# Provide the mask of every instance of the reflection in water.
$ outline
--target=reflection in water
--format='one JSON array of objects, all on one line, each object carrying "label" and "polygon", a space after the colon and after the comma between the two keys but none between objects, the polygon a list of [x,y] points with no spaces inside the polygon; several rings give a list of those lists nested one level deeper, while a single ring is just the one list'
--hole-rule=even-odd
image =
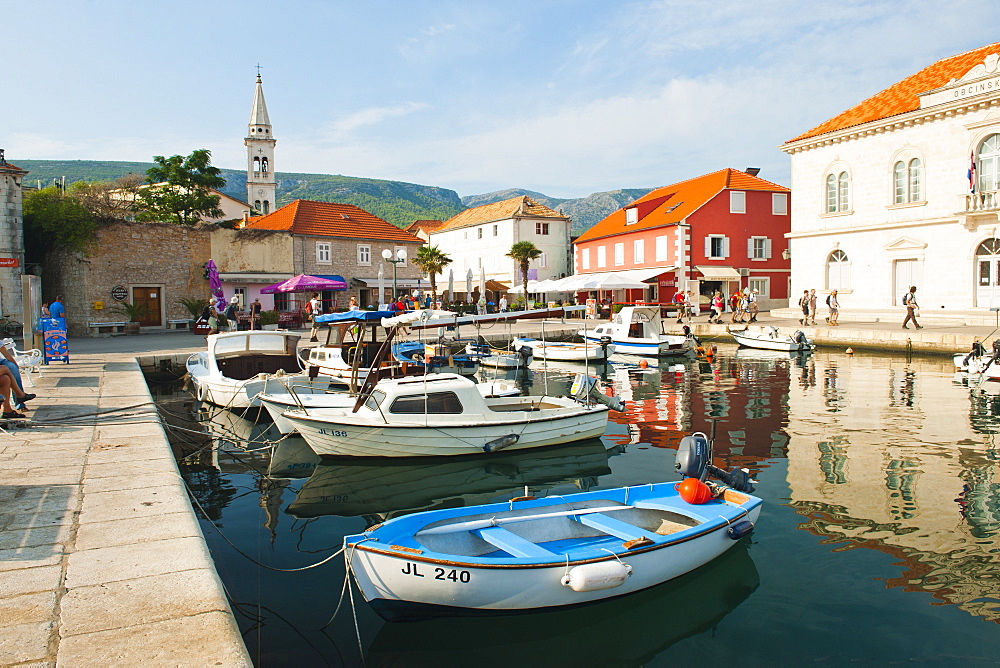
[{"label": "reflection in water", "polygon": [[414,624],[385,624],[376,637],[366,657],[367,664],[375,666],[440,666],[463,665],[507,667],[521,665],[544,666],[642,666],[680,640],[711,628],[746,599],[759,586],[759,575],[744,543],[707,565],[678,579],[638,593],[590,605],[553,612],[515,615],[488,619],[478,618],[440,619]]},{"label": "reflection in water", "polygon": [[[687,579],[633,596],[575,610],[505,618],[441,620],[409,626],[384,625],[361,603],[357,610],[369,664],[442,665],[500,662],[600,664],[667,663],[678,655],[703,657],[739,644],[742,659],[759,666],[774,660],[774,648],[812,658],[832,633],[853,639],[836,650],[843,661],[884,661],[925,656],[905,649],[906,639],[887,640],[884,619],[905,619],[904,638],[921,637],[921,650],[936,658],[959,636],[971,656],[1000,656],[1000,641],[978,631],[982,619],[1000,623],[1000,450],[992,442],[1000,427],[1000,399],[955,381],[949,359],[830,353],[794,356],[723,347],[714,361],[695,360],[651,370],[617,362],[604,368],[602,388],[627,400],[625,413],[612,413],[603,444],[621,453],[611,458],[598,443],[458,461],[394,462],[350,461],[318,465],[300,439],[279,439],[266,425],[225,414],[187,427],[214,435],[217,446],[185,460],[181,470],[211,517],[248,553],[267,556],[275,567],[296,567],[313,563],[337,549],[342,537],[383,518],[420,509],[509,498],[528,485],[540,495],[672,479],[673,449],[692,430],[716,434],[715,465],[748,467],[766,506],[751,549],[763,583],[754,595],[736,607],[757,582],[741,575],[747,565],[716,563],[717,575],[698,579],[697,590],[740,590],[721,606],[685,590]],[[340,659],[315,631],[333,610],[343,577],[342,563],[292,575],[273,575],[238,556],[205,524],[223,578],[238,602],[266,604],[299,623],[294,633],[273,618],[247,636],[255,658],[275,663],[326,661],[359,664],[352,616],[340,617],[329,630]],[[513,377],[531,394],[567,392],[575,366]],[[747,643],[739,628],[775,634],[773,643]],[[698,609],[689,619],[678,613],[691,603]],[[193,450],[200,446],[197,436],[186,435]],[[700,631],[725,615],[709,634]],[[889,596],[884,588],[913,594]]]}]

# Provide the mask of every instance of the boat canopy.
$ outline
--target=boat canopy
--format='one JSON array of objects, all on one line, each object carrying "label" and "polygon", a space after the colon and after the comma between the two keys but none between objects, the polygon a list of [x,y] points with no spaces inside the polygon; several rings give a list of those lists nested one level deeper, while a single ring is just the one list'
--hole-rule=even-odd
[{"label": "boat canopy", "polygon": [[374,311],[352,310],[345,312],[319,315],[315,317],[315,322],[320,323],[330,323],[351,321],[353,322],[381,321],[382,318],[387,318],[396,315],[396,312],[390,311]]}]

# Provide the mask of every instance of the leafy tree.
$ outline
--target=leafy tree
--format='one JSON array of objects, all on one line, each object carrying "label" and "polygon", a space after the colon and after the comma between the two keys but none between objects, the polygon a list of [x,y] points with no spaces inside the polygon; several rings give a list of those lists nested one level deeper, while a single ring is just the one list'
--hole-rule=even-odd
[{"label": "leafy tree", "polygon": [[542,252],[530,241],[520,241],[513,244],[506,256],[512,258],[518,262],[522,279],[524,299],[527,301],[527,289],[529,265],[530,261],[536,259],[541,256]]},{"label": "leafy tree", "polygon": [[140,204],[144,211],[137,218],[141,220],[175,220],[178,224],[192,225],[200,221],[202,217],[218,217],[224,214],[219,207],[220,197],[209,192],[211,188],[219,189],[226,185],[219,169],[211,165],[211,152],[206,149],[197,149],[188,157],[176,155],[170,157],[154,156],[155,165],[146,172],[147,187],[143,188],[140,194]]},{"label": "leafy tree", "polygon": [[139,211],[139,198],[144,178],[138,174],[129,174],[110,181],[100,182],[76,181],[69,188],[69,194],[76,199],[102,223],[134,217]]},{"label": "leafy tree", "polygon": [[431,283],[432,302],[436,303],[437,299],[436,282],[436,275],[441,273],[445,267],[453,262],[452,258],[443,252],[436,246],[421,246],[417,251],[416,257],[413,261],[420,269],[429,275],[429,279]]},{"label": "leafy tree", "polygon": [[24,195],[23,208],[26,262],[42,263],[47,251],[61,248],[84,253],[88,244],[93,240],[98,224],[93,215],[74,197],[64,194],[58,186],[51,186],[41,190],[28,192]]}]

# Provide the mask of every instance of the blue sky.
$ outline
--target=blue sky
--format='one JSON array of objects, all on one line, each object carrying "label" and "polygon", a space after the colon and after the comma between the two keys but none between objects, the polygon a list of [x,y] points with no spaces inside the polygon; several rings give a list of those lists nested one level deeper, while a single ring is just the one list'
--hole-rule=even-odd
[{"label": "blue sky", "polygon": [[18,158],[137,160],[210,148],[217,166],[240,169],[244,164],[244,138],[259,61],[277,148],[274,168],[280,172],[314,172],[399,180],[454,189],[463,196],[518,186],[558,197],[576,197],[603,190],[664,185],[727,167],[761,166],[761,177],[789,186],[789,158],[777,146],[934,61],[1000,40],[981,4],[964,0],[819,3],[783,0],[749,2],[565,0],[343,2],[289,0],[284,2],[59,0],[42,3],[0,0],[0,27],[6,60],[1,78],[4,102],[0,107],[0,146],[15,165]]}]

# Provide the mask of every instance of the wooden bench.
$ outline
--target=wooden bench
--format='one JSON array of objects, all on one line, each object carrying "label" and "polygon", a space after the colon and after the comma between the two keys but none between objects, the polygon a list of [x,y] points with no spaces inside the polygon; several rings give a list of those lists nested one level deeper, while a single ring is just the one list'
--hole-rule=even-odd
[{"label": "wooden bench", "polygon": [[167,320],[167,329],[189,329],[192,323],[192,319],[187,318],[185,319],[173,319]]},{"label": "wooden bench", "polygon": [[126,322],[91,322],[87,324],[91,332],[92,336],[102,335],[125,334]]},{"label": "wooden bench", "polygon": [[557,555],[542,547],[501,527],[489,527],[473,531],[479,537],[515,557],[549,559],[555,558]]}]

